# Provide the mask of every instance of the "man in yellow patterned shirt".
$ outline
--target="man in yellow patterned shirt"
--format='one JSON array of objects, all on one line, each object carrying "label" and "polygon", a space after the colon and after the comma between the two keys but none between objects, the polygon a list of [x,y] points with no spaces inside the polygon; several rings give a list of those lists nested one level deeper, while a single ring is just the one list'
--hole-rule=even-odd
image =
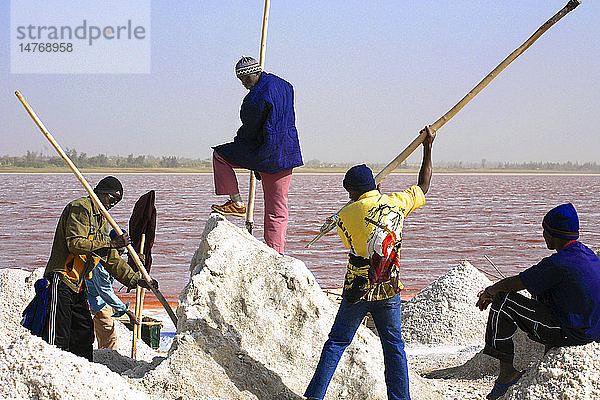
[{"label": "man in yellow patterned shirt", "polygon": [[365,164],[355,166],[346,172],[343,184],[353,202],[344,207],[339,213],[338,232],[345,246],[350,249],[348,266],[341,303],[328,339],[325,343],[317,368],[305,393],[307,399],[323,399],[332,376],[345,349],[351,342],[358,327],[366,314],[371,313],[383,347],[386,383],[389,400],[410,399],[407,362],[401,332],[401,300],[398,294],[402,287],[399,278],[399,255],[404,218],[416,209],[425,204],[425,197],[430,185],[432,171],[431,150],[435,135],[425,126],[426,137],[423,143],[423,159],[418,178],[418,184],[403,191],[385,195],[381,194],[375,184],[372,172]]}]

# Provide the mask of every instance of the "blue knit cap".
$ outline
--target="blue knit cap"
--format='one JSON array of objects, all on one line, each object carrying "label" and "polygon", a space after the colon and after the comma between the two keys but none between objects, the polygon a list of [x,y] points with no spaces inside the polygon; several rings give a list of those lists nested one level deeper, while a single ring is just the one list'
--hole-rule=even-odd
[{"label": "blue knit cap", "polygon": [[364,193],[376,189],[376,185],[373,176],[372,170],[364,164],[354,166],[347,171],[344,178],[343,183],[343,187],[348,191],[354,191]]},{"label": "blue knit cap", "polygon": [[546,215],[543,220],[542,226],[547,233],[554,237],[571,240],[579,238],[579,221],[577,213],[574,207],[571,203],[567,203],[558,206],[549,211]]}]

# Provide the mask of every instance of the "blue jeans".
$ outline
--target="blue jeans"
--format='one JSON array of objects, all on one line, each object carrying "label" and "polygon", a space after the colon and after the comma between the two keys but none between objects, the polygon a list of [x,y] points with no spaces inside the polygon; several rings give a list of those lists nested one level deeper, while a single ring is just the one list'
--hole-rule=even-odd
[{"label": "blue jeans", "polygon": [[338,363],[345,349],[351,342],[355,333],[366,314],[370,312],[374,320],[381,342],[383,349],[385,369],[385,378],[389,400],[410,399],[407,361],[404,349],[404,343],[401,337],[401,297],[397,295],[389,299],[377,301],[364,301],[354,304],[342,300],[328,339],[324,345],[319,362],[312,379],[304,395],[308,398],[323,399]]}]

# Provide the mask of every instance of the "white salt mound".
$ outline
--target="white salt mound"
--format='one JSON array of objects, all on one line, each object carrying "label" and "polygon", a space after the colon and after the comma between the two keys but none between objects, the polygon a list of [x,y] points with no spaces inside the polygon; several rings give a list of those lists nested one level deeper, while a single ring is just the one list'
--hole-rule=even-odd
[{"label": "white salt mound", "polygon": [[40,268],[32,272],[18,269],[0,269],[0,345],[4,345],[9,343],[20,334],[27,331],[20,324],[22,317],[22,313],[29,302],[33,299],[35,292],[33,286],[36,280],[41,278],[44,270]]},{"label": "white salt mound", "polygon": [[93,357],[102,364],[91,363],[84,359],[49,345],[37,337],[33,336],[20,325],[22,311],[33,298],[35,294],[33,284],[43,276],[43,267],[32,272],[16,269],[0,269],[0,383],[0,399],[122,399],[124,395],[131,395],[133,399],[147,399],[147,395],[134,388],[122,377],[106,368],[103,364],[118,372],[149,365],[160,360],[157,353],[140,340],[138,344],[138,362],[129,358],[131,346],[131,332],[122,324],[117,321],[118,344],[121,354],[110,350],[96,350]]},{"label": "white salt mound", "polygon": [[[200,399],[300,399],[312,376],[338,307],[321,291],[312,274],[300,260],[280,255],[220,216],[213,215],[207,222],[200,246],[193,258],[191,266],[192,275],[189,283],[180,297],[178,333],[170,356],[155,370],[147,374],[143,380],[144,385],[156,395],[172,398],[176,393],[192,393],[189,398]],[[380,340],[365,327],[361,327],[342,358],[328,390],[326,399],[387,399],[383,373],[383,360]],[[411,388],[415,399],[432,398],[423,379],[411,372]]]},{"label": "white salt mound", "polygon": [[462,261],[460,264],[425,288],[402,306],[402,335],[405,342],[410,344],[451,345],[468,345],[483,344],[488,311],[482,312],[475,306],[478,292],[491,284],[487,277],[466,261]]},{"label": "white salt mound", "polygon": [[223,354],[227,354],[229,349],[223,348],[219,354],[208,355],[191,335],[183,334],[176,337],[168,358],[146,374],[140,383],[151,394],[153,399],[177,399],[186,400],[190,399],[223,400],[248,400],[265,399],[270,397],[259,396],[257,392],[258,386],[268,383],[268,375],[257,375],[246,377],[247,382],[256,381],[256,384],[250,384],[242,385],[236,376],[246,370],[243,358],[240,358],[238,363],[241,367],[239,372],[235,370],[237,353],[228,358],[230,364],[225,364]]},{"label": "white salt mound", "polygon": [[127,380],[102,365],[89,362],[82,358],[49,345],[39,338],[23,332],[10,344],[0,346],[0,398],[7,399],[65,400],[80,399],[116,400],[129,399],[140,400],[149,398],[147,395],[132,387]]},{"label": "white salt mound", "polygon": [[521,378],[517,384],[511,387],[503,399],[510,400],[536,400],[540,399],[551,400],[563,400],[572,399],[591,400],[600,398],[600,343],[592,343],[584,346],[565,347],[552,349],[545,355],[541,361],[532,368]]}]

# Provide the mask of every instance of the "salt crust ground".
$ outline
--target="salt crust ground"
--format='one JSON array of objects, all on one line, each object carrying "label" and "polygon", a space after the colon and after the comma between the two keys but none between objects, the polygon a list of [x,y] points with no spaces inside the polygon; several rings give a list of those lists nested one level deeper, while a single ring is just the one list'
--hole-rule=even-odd
[{"label": "salt crust ground", "polygon": [[[215,324],[215,315],[203,319],[203,329],[185,331],[180,323],[178,335],[165,361],[145,345],[138,345],[139,361],[130,360],[130,333],[119,325],[120,351],[95,350],[95,364],[49,345],[25,331],[19,324],[21,311],[33,296],[33,284],[41,274],[40,270],[29,272],[11,269],[0,270],[0,398],[11,399],[242,399],[301,398],[299,389],[290,390],[281,376],[266,366],[276,366],[278,362],[265,358],[262,363],[258,359],[262,352],[249,347],[243,350],[239,345],[245,336],[221,328],[236,325],[236,319]],[[403,321],[411,374],[411,391],[413,399],[483,399],[492,386],[497,369],[495,360],[481,354],[482,340],[477,341],[487,314],[470,308],[479,289],[490,282],[468,263],[461,263],[420,293],[403,308]],[[600,399],[600,344],[554,349],[544,355],[541,347],[519,333],[515,338],[517,353],[515,363],[519,368],[528,368],[528,373],[502,398],[507,399]],[[205,279],[211,280],[227,269],[226,263],[251,255],[262,257],[271,250],[256,241],[249,247],[215,243],[209,245],[211,231],[222,228],[226,235],[253,240],[244,232],[220,218],[211,217],[207,223],[202,243],[192,262],[193,277],[181,298],[183,304],[209,257],[218,262],[205,270]],[[294,273],[281,275],[286,287],[303,286],[297,276],[310,277],[301,262],[281,256],[289,271],[291,261]],[[382,398],[377,396],[356,396],[357,388],[342,383],[334,398],[345,399]],[[355,347],[370,347],[375,335],[361,331]],[[274,386],[280,388],[280,396],[276,397],[256,389]],[[278,339],[263,336],[264,343],[252,343],[256,348]],[[180,320],[187,320],[185,307],[178,309]],[[332,311],[327,311],[327,325],[331,325]],[[288,348],[290,358],[301,357]],[[302,373],[311,375],[312,368]],[[308,277],[307,288],[313,285]],[[267,258],[280,257],[272,253]],[[254,374],[248,380],[245,374]]]}]

